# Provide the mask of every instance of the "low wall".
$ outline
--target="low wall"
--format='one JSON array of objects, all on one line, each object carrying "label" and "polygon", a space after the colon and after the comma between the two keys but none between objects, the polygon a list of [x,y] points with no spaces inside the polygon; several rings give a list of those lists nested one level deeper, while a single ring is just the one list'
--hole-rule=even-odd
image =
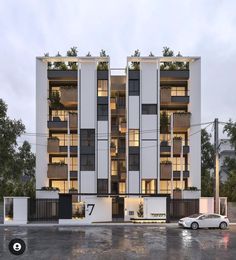
[{"label": "low wall", "polygon": [[235,223],[236,223],[236,202],[228,202],[227,207],[228,212],[227,215],[230,221],[230,222]]}]

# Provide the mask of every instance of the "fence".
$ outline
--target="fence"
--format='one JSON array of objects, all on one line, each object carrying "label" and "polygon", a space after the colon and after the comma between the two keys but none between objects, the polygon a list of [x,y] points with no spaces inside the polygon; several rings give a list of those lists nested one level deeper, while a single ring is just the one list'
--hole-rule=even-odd
[{"label": "fence", "polygon": [[28,221],[34,222],[35,221],[43,222],[52,221],[58,221],[58,199],[29,199],[28,202]]},{"label": "fence", "polygon": [[171,220],[175,220],[180,218],[188,216],[195,213],[199,213],[199,199],[174,199],[170,200],[170,218]]}]

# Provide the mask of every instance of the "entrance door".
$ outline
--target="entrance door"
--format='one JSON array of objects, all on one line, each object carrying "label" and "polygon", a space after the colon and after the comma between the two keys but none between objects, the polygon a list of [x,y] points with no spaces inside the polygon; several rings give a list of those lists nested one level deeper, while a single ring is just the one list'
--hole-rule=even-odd
[{"label": "entrance door", "polygon": [[112,198],[112,220],[114,221],[118,221],[116,222],[122,221],[123,223],[124,219],[124,198],[120,197],[114,197],[116,198]]}]

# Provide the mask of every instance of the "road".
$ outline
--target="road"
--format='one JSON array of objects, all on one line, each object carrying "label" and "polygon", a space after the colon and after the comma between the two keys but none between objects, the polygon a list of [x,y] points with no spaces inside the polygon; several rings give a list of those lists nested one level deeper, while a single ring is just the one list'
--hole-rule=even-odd
[{"label": "road", "polygon": [[[173,259],[177,260],[186,259],[208,259],[236,259],[236,226],[231,226],[229,230],[205,229],[193,231],[179,228],[176,226],[137,226],[95,226],[73,227],[0,227],[0,259],[83,259],[90,260],[100,259],[104,260],[119,259]],[[17,257],[11,254],[8,249],[8,242],[14,238],[20,238],[24,240],[26,244],[26,250],[23,255]]]}]

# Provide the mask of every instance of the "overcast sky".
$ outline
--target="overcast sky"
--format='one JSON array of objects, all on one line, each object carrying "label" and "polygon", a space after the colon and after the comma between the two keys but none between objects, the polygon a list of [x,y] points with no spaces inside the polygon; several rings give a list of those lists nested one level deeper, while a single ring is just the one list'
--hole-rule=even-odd
[{"label": "overcast sky", "polygon": [[236,0],[230,0],[152,0],[119,0],[115,1],[107,0],[94,1],[88,0],[81,1],[77,0],[37,0],[0,0],[0,54],[1,59],[0,66],[0,96],[8,105],[9,116],[17,119],[21,118],[26,126],[27,132],[35,132],[35,57],[40,56],[47,52],[54,56],[59,50],[63,55],[71,46],[78,46],[79,55],[85,55],[88,51],[97,56],[102,48],[111,56],[111,67],[125,67],[126,57],[131,55],[135,49],[140,49],[142,55],[148,55],[151,50],[156,55],[161,55],[163,46],[168,46],[176,52],[180,51],[185,56],[201,56],[202,60],[202,122],[212,121],[217,116],[222,122],[231,118],[236,119],[236,86],[235,82],[236,68]]}]

